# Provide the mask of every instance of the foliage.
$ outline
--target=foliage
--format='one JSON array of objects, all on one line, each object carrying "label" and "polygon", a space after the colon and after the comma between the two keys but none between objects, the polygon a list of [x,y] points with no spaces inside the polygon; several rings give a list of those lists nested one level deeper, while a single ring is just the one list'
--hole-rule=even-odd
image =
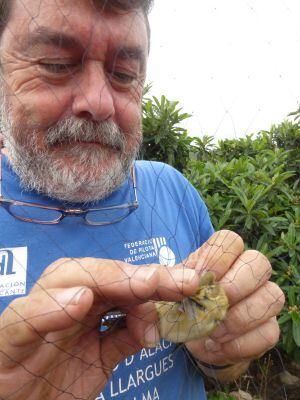
[{"label": "foliage", "polygon": [[160,101],[154,97],[144,101],[144,122],[145,137],[142,153],[143,158],[167,162],[183,172],[190,181],[199,191],[207,204],[213,224],[216,230],[224,228],[233,230],[242,236],[248,248],[258,249],[270,259],[274,270],[273,280],[277,282],[286,294],[286,305],[279,319],[282,332],[280,344],[287,354],[295,360],[300,360],[300,188],[300,109],[293,114],[294,121],[287,120],[276,126],[272,126],[270,131],[261,131],[256,136],[250,135],[244,138],[223,140],[215,144],[212,137],[195,138],[189,137],[186,130],[180,127],[180,123],[190,116],[178,109],[178,102],[171,102],[163,96]]},{"label": "foliage", "polygon": [[289,116],[294,116],[295,121],[300,120],[300,105],[299,108],[295,111],[290,113]]},{"label": "foliage", "polygon": [[191,115],[182,112],[181,108],[178,108],[178,101],[170,101],[163,95],[160,100],[155,96],[151,100],[145,98],[143,102],[143,132],[144,138],[142,147],[140,153],[140,158],[145,158],[149,160],[159,160],[169,164],[180,170],[184,168],[189,158],[190,148],[193,138],[189,137],[186,129],[182,128],[179,124]]},{"label": "foliage", "polygon": [[208,207],[214,227],[218,230],[224,228],[233,230],[242,236],[247,247],[257,249],[266,255],[270,260],[274,269],[273,279],[281,286],[287,297],[286,306],[279,320],[282,330],[281,344],[286,352],[295,359],[300,359],[300,231],[299,188],[299,178],[294,170],[290,170],[288,162],[290,155],[289,151],[277,148],[261,150],[255,155],[242,156],[226,161],[222,160],[221,153],[214,157],[214,161],[191,161],[185,171],[185,175],[201,193]]}]

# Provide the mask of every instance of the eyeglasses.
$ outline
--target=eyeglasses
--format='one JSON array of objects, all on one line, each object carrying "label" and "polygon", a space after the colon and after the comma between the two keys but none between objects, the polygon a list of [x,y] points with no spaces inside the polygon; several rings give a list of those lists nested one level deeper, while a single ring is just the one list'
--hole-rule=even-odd
[{"label": "eyeglasses", "polygon": [[134,199],[132,203],[118,205],[99,208],[79,209],[81,208],[63,208],[47,206],[37,203],[24,202],[5,198],[2,195],[2,159],[1,148],[0,151],[0,205],[9,213],[14,217],[25,222],[49,225],[59,224],[66,216],[80,217],[84,218],[85,223],[89,225],[98,226],[108,225],[116,223],[124,219],[137,209],[139,205],[138,203],[135,170],[132,166],[131,173],[131,177],[134,196]]}]

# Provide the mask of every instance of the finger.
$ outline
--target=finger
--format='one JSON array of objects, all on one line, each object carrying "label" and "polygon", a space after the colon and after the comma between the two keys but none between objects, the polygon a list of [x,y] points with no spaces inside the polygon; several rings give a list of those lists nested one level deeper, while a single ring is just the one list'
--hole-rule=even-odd
[{"label": "finger", "polygon": [[[82,365],[79,368],[79,373],[75,374],[76,378],[66,387],[67,399],[80,398],[86,398],[87,393],[86,388],[88,387],[89,392],[88,399],[95,399],[99,393],[105,386],[113,371],[119,363],[127,357],[135,353],[141,349],[141,345],[133,338],[128,330],[124,328],[110,332],[107,336],[100,338],[98,332],[92,331],[82,337],[80,341],[79,350],[72,354],[72,350],[66,356],[64,362],[60,361],[59,365],[56,369],[56,373],[60,373],[62,377],[70,367],[70,357],[76,358]],[[57,385],[57,381],[52,383]]]},{"label": "finger", "polygon": [[115,305],[143,302],[151,298],[156,299],[162,298],[171,301],[177,301],[192,294],[197,290],[199,279],[194,270],[184,268],[176,269],[169,268],[158,265],[142,266],[135,266],[119,261],[88,258],[82,259],[60,259],[48,268],[33,289],[34,291],[56,287],[65,287],[84,286],[92,288],[101,302],[111,302]]},{"label": "finger", "polygon": [[261,253],[255,250],[248,250],[241,254],[232,267],[220,281],[220,283],[224,288],[230,304],[232,306],[248,296],[266,283],[270,277],[272,272],[272,268],[270,263],[266,257]]},{"label": "finger", "polygon": [[225,343],[221,343],[209,339],[203,344],[205,356],[203,360],[215,364],[233,364],[244,360],[248,360],[260,357],[259,356],[275,346],[279,338],[280,332],[276,317],[273,317],[257,328],[246,333],[235,339]]},{"label": "finger", "polygon": [[230,341],[244,334],[249,331],[253,330],[266,322],[271,318],[278,315],[284,305],[285,298],[283,292],[275,283],[268,281],[265,285],[260,288],[254,293],[245,299],[230,308],[225,318],[219,327],[212,336],[212,339],[215,339],[221,343]]},{"label": "finger", "polygon": [[128,329],[124,328],[125,329],[120,329],[113,332],[101,339],[100,349],[99,360],[101,366],[101,370],[103,371],[107,378],[109,378],[114,368],[123,360],[127,357],[136,353],[144,347],[132,336]]},{"label": "finger", "polygon": [[233,364],[243,361],[257,358],[270,349],[276,344],[279,338],[280,330],[276,318],[272,316],[272,318],[259,327],[231,341],[224,343],[220,343],[211,339],[193,341],[186,344],[188,349],[195,358],[210,364],[220,365]]},{"label": "finger", "polygon": [[213,234],[200,248],[189,256],[185,263],[188,268],[194,268],[198,271],[209,270],[215,273],[217,281],[230,269],[230,267],[244,250],[244,244],[242,238],[234,232],[226,230],[222,230]]},{"label": "finger", "polygon": [[154,303],[149,302],[141,305],[135,306],[128,314],[126,320],[128,330],[131,332],[133,338],[144,347],[155,347],[159,343],[160,339],[159,331],[157,325],[158,321],[158,317]]},{"label": "finger", "polygon": [[150,299],[153,300],[180,301],[185,297],[188,297],[194,294],[197,290],[199,286],[199,281],[200,281],[198,273],[194,269],[182,268],[169,268],[160,266],[156,266],[156,270],[158,270],[159,275],[159,279],[156,290],[155,295]]},{"label": "finger", "polygon": [[83,287],[77,287],[66,289],[51,289],[46,292],[42,291],[34,293],[26,297],[15,299],[3,313],[0,320],[0,347],[2,356],[0,359],[0,364],[5,365],[17,362],[23,359],[32,349],[32,344],[36,345],[43,342],[43,339],[48,332],[62,330],[81,323],[88,312],[93,302],[93,293],[90,289]]}]

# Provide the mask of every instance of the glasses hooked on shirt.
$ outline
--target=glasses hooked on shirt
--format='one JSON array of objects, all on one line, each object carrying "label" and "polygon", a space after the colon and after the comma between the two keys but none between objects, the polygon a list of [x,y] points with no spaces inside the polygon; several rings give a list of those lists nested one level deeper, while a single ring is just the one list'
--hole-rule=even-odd
[{"label": "glasses hooked on shirt", "polygon": [[135,170],[132,166],[131,173],[131,181],[134,198],[132,203],[128,203],[104,207],[83,209],[81,208],[64,208],[48,206],[38,203],[24,202],[12,199],[4,198],[2,195],[2,154],[0,148],[0,206],[2,207],[15,218],[25,222],[49,225],[54,225],[59,223],[66,217],[70,216],[83,218],[86,224],[94,226],[102,226],[116,223],[124,219],[137,209],[139,205],[138,203],[136,181]]}]

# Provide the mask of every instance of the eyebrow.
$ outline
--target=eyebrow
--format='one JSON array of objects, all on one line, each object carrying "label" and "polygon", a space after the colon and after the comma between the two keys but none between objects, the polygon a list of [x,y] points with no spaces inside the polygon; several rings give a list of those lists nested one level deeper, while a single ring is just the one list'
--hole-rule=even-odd
[{"label": "eyebrow", "polygon": [[[86,51],[86,49],[80,40],[73,36],[69,34],[58,31],[48,27],[40,26],[27,36],[26,43],[26,50],[34,49],[41,45],[51,46],[66,50],[73,50]],[[139,45],[125,45],[117,48],[114,58],[116,62],[117,59],[126,60],[132,60],[140,62],[140,67],[143,71],[145,69],[146,61],[146,51]]]},{"label": "eyebrow", "polygon": [[26,40],[26,45],[27,49],[33,49],[41,45],[45,45],[57,47],[68,50],[71,49],[77,49],[84,50],[82,43],[78,39],[71,35],[57,31],[47,27],[39,26],[41,27],[36,28],[33,32],[29,34]]}]

